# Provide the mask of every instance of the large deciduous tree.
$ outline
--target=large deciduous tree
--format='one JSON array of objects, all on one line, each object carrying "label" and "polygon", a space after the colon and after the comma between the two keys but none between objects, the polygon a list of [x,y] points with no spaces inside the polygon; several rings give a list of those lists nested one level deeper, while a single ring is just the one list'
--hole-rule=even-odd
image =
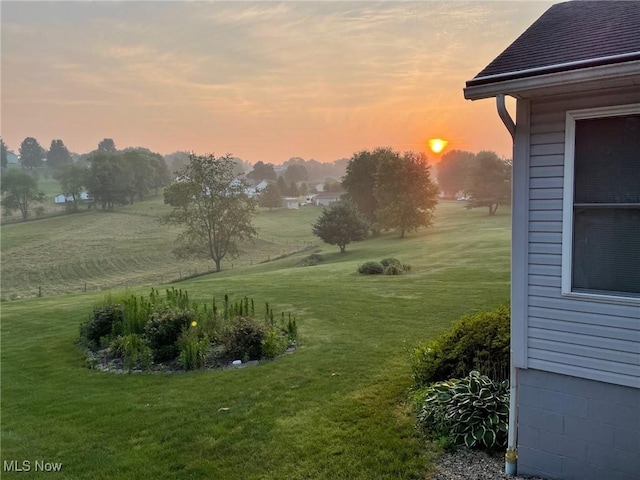
[{"label": "large deciduous tree", "polygon": [[346,245],[366,238],[369,231],[369,225],[367,221],[352,204],[345,202],[340,202],[334,204],[329,207],[324,209],[321,215],[313,225],[312,231],[317,236],[330,245],[337,245],[340,249],[340,253],[345,253]]},{"label": "large deciduous tree", "polygon": [[30,205],[35,202],[40,203],[44,201],[44,193],[38,189],[37,182],[32,176],[25,172],[17,171],[9,171],[3,175],[0,189],[1,189],[2,198],[1,203],[7,213],[11,213],[16,210],[20,210],[23,220],[28,219]]},{"label": "large deciduous tree", "polygon": [[263,161],[259,161],[254,164],[253,168],[246,176],[250,179],[256,182],[259,182],[263,180],[271,180],[275,181],[277,176],[273,164],[269,163],[265,164]]},{"label": "large deciduous tree", "polygon": [[24,139],[19,148],[20,160],[22,167],[28,169],[34,169],[42,166],[42,161],[46,154],[45,151],[34,137],[28,137]]},{"label": "large deciduous tree", "polygon": [[52,140],[49,150],[47,153],[47,165],[54,169],[57,169],[61,167],[72,163],[72,159],[70,153],[67,148],[64,144],[62,140],[58,139],[56,140]]},{"label": "large deciduous tree", "polygon": [[88,175],[89,169],[84,164],[68,164],[63,166],[54,174],[54,178],[58,180],[61,186],[63,195],[72,197],[72,203],[68,204],[68,209],[74,211],[78,211],[78,203],[81,197],[81,195],[88,180]]},{"label": "large deciduous tree", "polygon": [[379,163],[383,158],[392,157],[396,155],[390,148],[378,148],[373,151],[364,150],[354,154],[347,165],[345,175],[342,180],[342,185],[346,191],[346,198],[351,201],[372,225],[372,229],[375,233],[379,230],[377,214],[378,202],[374,192],[376,180],[376,173]]},{"label": "large deciduous tree", "polygon": [[471,198],[467,208],[487,207],[489,211],[490,216],[494,215],[500,205],[509,203],[511,196],[511,161],[500,158],[495,152],[489,151],[481,151],[476,156],[470,169],[468,177],[466,191]]},{"label": "large deciduous tree", "polygon": [[133,170],[129,168],[121,155],[117,154],[102,152],[98,152],[91,155],[89,171],[87,177],[86,186],[95,203],[100,204],[103,210],[113,210],[115,204],[126,205],[129,200],[133,186]]},{"label": "large deciduous tree", "polygon": [[467,185],[467,177],[476,155],[471,152],[459,150],[451,150],[443,155],[437,166],[437,181],[441,191],[444,192],[445,197],[453,198],[460,192],[464,192]]},{"label": "large deciduous tree", "polygon": [[285,181],[289,183],[307,181],[309,178],[308,172],[306,168],[303,164],[294,164],[296,163],[288,165],[284,173]]},{"label": "large deciduous tree", "polygon": [[234,257],[240,252],[239,243],[244,240],[248,240],[257,234],[251,220],[257,210],[257,201],[247,195],[247,183],[233,175],[234,163],[230,155],[217,158],[213,155],[199,156],[191,154],[189,165],[180,170],[178,179],[164,191],[165,202],[173,207],[173,211],[164,217],[167,223],[183,226],[184,230],[179,239],[182,246],[175,251],[179,256],[194,255],[206,255],[214,261],[217,271],[221,271],[221,262],[226,256]]},{"label": "large deciduous tree", "polygon": [[400,238],[404,238],[405,232],[417,230],[421,226],[431,226],[433,213],[438,201],[438,187],[432,180],[430,174],[430,167],[424,154],[419,154],[412,152],[407,152],[402,156],[395,151],[393,155],[386,155],[380,160],[376,173],[374,192],[378,204],[377,215],[381,227],[385,229],[394,229],[400,232]]}]

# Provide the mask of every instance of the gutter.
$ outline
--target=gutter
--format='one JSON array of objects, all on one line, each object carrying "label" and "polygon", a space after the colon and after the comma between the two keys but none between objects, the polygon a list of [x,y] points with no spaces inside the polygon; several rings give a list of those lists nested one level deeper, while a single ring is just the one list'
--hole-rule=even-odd
[{"label": "gutter", "polygon": [[516,79],[537,76],[546,74],[562,72],[584,68],[615,64],[635,60],[640,60],[640,51],[635,51],[622,54],[593,58],[538,67],[484,76],[480,77],[476,77],[466,82],[466,86],[470,87]]},{"label": "gutter", "polygon": [[[510,379],[509,383],[510,387],[509,410],[508,431],[508,444],[505,456],[505,474],[512,476],[516,475],[517,471],[517,416],[516,412],[517,408],[517,369],[515,368],[513,358],[511,358],[510,364]],[[498,114],[511,136],[515,146],[515,141],[516,125],[506,108],[505,97],[504,93],[500,93],[496,95],[496,105]],[[513,356],[513,351],[511,351],[511,357]]]},{"label": "gutter", "polygon": [[[468,81],[463,91],[465,100],[475,100],[494,97],[499,94],[506,94],[525,97],[530,96],[538,92],[542,92],[546,95],[574,92],[577,86],[591,82],[600,82],[609,84],[613,87],[620,87],[624,85],[640,85],[640,59],[630,59],[624,62],[563,70],[559,71],[551,71],[530,72],[529,76],[510,77],[506,76],[481,77],[485,82],[478,83],[473,80]],[[598,88],[603,88],[601,83]]]}]

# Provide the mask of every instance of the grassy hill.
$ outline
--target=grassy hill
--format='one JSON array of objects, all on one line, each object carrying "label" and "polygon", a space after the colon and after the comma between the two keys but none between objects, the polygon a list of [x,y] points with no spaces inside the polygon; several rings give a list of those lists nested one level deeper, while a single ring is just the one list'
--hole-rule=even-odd
[{"label": "grassy hill", "polygon": [[[168,211],[161,198],[150,200],[121,208],[113,212],[93,211],[20,223],[4,225],[1,230],[2,279],[0,285],[3,299],[65,293],[141,285],[161,284],[213,269],[213,262],[204,260],[178,260],[171,254],[179,229],[158,223],[161,214]],[[311,234],[311,224],[321,212],[316,206],[297,210],[283,210],[265,211],[258,215],[256,224],[259,234],[255,241],[244,246],[245,253],[239,259],[223,259],[223,268],[228,269],[249,265],[299,250],[320,241]]]},{"label": "grassy hill", "polygon": [[[414,430],[412,415],[404,401],[411,381],[408,356],[411,347],[440,333],[462,314],[489,309],[509,300],[509,212],[501,209],[496,217],[488,217],[485,211],[468,211],[455,202],[439,205],[434,227],[400,240],[392,233],[350,246],[342,256],[336,247],[322,246],[326,262],[310,267],[298,266],[308,251],[259,265],[246,263],[220,273],[180,283],[195,298],[251,296],[258,302],[269,301],[276,310],[294,311],[298,319],[301,347],[293,354],[252,368],[170,375],[115,375],[85,369],[82,352],[75,347],[79,323],[104,294],[94,292],[2,302],[2,460],[41,460],[64,464],[58,478],[83,479],[131,478],[310,479],[417,479],[428,475],[433,452]],[[263,229],[262,240],[283,249],[281,242],[303,243],[314,213],[303,209],[297,212],[266,212],[259,217]],[[355,272],[360,263],[392,256],[412,265],[412,274],[400,276],[361,276]],[[149,225],[147,234],[129,238],[131,255],[142,254],[152,242],[170,242],[154,236]],[[7,247],[9,252],[28,242],[39,245],[30,232],[21,240],[16,233]],[[91,221],[123,217],[143,218],[140,212],[88,216]],[[86,226],[75,232],[87,231],[97,244],[100,238]],[[19,478],[22,474],[4,472],[3,478]],[[133,291],[148,293],[147,286]],[[42,227],[41,234],[54,231]],[[5,272],[3,239],[3,278]]]}]

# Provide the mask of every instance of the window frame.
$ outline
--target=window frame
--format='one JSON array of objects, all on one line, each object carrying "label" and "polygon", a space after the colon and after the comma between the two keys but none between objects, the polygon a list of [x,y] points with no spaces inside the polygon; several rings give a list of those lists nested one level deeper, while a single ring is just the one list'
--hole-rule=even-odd
[{"label": "window frame", "polygon": [[628,104],[566,111],[565,132],[563,202],[562,239],[562,255],[561,290],[562,296],[588,300],[593,300],[621,304],[640,305],[640,295],[631,294],[627,296],[615,292],[607,293],[575,292],[572,285],[573,258],[574,208],[575,140],[576,121],[578,120],[628,116],[640,114],[640,103]]}]

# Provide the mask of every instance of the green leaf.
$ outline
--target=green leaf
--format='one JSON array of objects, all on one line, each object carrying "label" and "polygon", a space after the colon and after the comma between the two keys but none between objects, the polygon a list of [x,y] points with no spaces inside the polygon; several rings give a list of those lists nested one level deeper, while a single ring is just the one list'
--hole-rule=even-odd
[{"label": "green leaf", "polygon": [[477,441],[473,436],[471,433],[468,433],[464,435],[464,443],[467,447],[472,448],[477,442]]},{"label": "green leaf", "polygon": [[474,439],[479,442],[484,436],[486,430],[484,426],[480,425],[476,428],[475,428],[472,434]]},{"label": "green leaf", "polygon": [[484,434],[483,438],[483,442],[486,446],[490,448],[494,446],[496,442],[497,437],[495,432],[493,430],[487,429]]}]

